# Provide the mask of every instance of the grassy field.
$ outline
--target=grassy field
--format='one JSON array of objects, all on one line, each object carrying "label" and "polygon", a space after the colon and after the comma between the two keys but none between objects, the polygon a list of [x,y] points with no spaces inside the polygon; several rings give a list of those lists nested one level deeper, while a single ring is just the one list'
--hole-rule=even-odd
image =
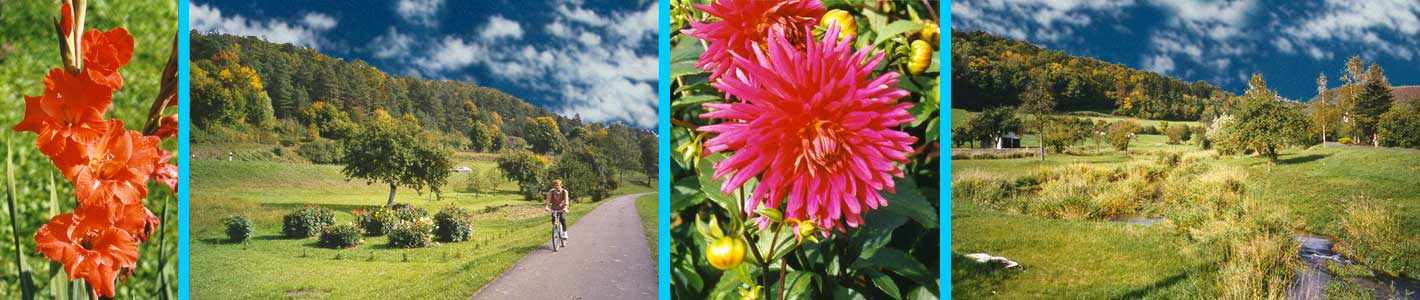
[{"label": "grassy field", "polygon": [[[317,204],[335,209],[337,223],[352,222],[354,208],[384,204],[389,189],[381,184],[367,185],[362,181],[346,181],[340,173],[340,166],[254,161],[194,160],[192,168],[192,294],[195,299],[223,299],[329,298],[338,299],[464,299],[545,241],[546,219],[539,203],[521,200],[512,182],[502,182],[494,193],[477,195],[462,192],[467,175],[453,173],[442,200],[431,200],[427,192],[420,195],[411,190],[400,190],[395,202],[412,204],[432,211],[452,204],[475,212],[474,230],[471,241],[441,244],[421,249],[390,249],[386,237],[365,237],[363,245],[347,249],[335,250],[316,247],[314,238],[297,240],[280,236],[281,219],[284,214],[305,204]],[[220,219],[233,214],[249,215],[256,225],[257,233],[251,241],[241,244],[226,244]],[[494,167],[488,156],[479,154],[458,154],[453,164],[480,170]],[[634,174],[614,195],[653,191],[642,175]],[[573,223],[600,203],[575,204],[567,220]],[[196,148],[215,146],[199,144]]]},{"label": "grassy field", "polygon": [[[952,164],[954,197],[953,216],[954,296],[969,299],[1059,299],[1214,298],[1239,289],[1231,283],[1262,284],[1237,278],[1261,277],[1233,271],[1238,270],[1277,270],[1282,274],[1291,273],[1296,259],[1266,268],[1214,257],[1237,256],[1238,249],[1275,249],[1256,253],[1294,256],[1296,244],[1291,235],[1317,235],[1340,241],[1341,247],[1357,246],[1403,248],[1406,241],[1420,240],[1420,178],[1414,176],[1420,169],[1420,153],[1368,148],[1357,149],[1319,146],[1285,149],[1276,165],[1259,158],[1246,156],[1220,157],[1185,146],[1163,145],[1149,152],[1113,153],[1094,155],[1051,154],[1043,163],[1038,158],[954,160]],[[1095,191],[1091,183],[1068,182],[1071,175],[1044,175],[1104,169],[1127,169],[1160,161],[1160,152],[1178,153],[1195,163],[1164,168],[1158,179],[1138,186],[1149,205],[1139,213],[1168,219],[1163,223],[1146,226],[1098,219],[1068,220],[1010,207],[1048,202],[1057,194],[1082,193],[1108,198],[1110,188],[1130,181],[1112,181]],[[1349,213],[1348,206],[1360,195],[1374,200],[1382,210],[1395,216],[1388,240],[1348,241],[1343,224]],[[969,199],[957,189],[964,178],[986,176],[1007,180],[1003,189],[1024,189],[998,197],[1016,199],[1005,205],[985,205]],[[1234,170],[1243,192],[1234,198],[1210,194],[1218,170]],[[1010,258],[1026,266],[1024,270],[989,268],[957,256],[980,252]],[[1210,221],[1196,222],[1198,212],[1219,217]],[[1208,207],[1199,203],[1235,203],[1230,206]],[[1218,240],[1231,240],[1218,249]],[[1414,253],[1416,248],[1395,253]]]},{"label": "grassy field", "polygon": [[1026,269],[974,270],[975,262],[953,262],[953,298],[966,299],[1177,299],[1197,297],[1208,294],[1210,273],[1202,271],[1210,260],[1185,254],[1179,240],[1168,238],[1161,227],[1109,222],[1091,222],[1069,221],[1017,215],[966,205],[953,207],[952,256],[974,253],[987,253],[1012,259],[1024,265]]},{"label": "grassy field", "polygon": [[[4,221],[0,223],[0,246],[6,258],[0,266],[0,298],[19,298],[19,270],[16,270],[14,236],[18,236],[26,270],[33,272],[36,285],[43,289],[53,284],[65,285],[65,274],[61,271],[51,278],[51,262],[35,251],[34,233],[55,214],[72,211],[74,207],[72,184],[64,180],[49,159],[40,154],[34,143],[35,133],[16,133],[10,130],[23,117],[25,104],[22,95],[38,96],[44,92],[43,78],[52,68],[62,68],[52,18],[59,15],[59,1],[0,1],[0,49],[0,99],[0,130],[8,148],[13,151],[16,206],[12,207],[5,201],[0,201]],[[160,86],[160,76],[172,49],[172,42],[177,30],[177,1],[89,1],[85,29],[109,30],[115,27],[124,27],[134,38],[133,58],[121,71],[124,87],[113,94],[112,107],[105,117],[123,120],[128,129],[139,129]],[[125,282],[118,284],[116,297],[123,299],[154,299],[159,297],[158,262],[160,250],[167,258],[167,265],[162,267],[163,279],[174,291],[177,278],[175,264],[177,244],[177,200],[157,185],[150,185],[150,195],[144,204],[156,214],[160,214],[165,203],[169,204],[168,215],[162,217],[162,235],[167,238],[160,244],[157,237],[141,245],[137,273]],[[55,178],[56,201],[50,202],[49,180]],[[164,149],[176,151],[176,143],[170,140],[163,144]],[[40,298],[52,298],[51,292],[41,292]],[[12,220],[7,212],[15,210],[16,218]]]},{"label": "grassy field", "polygon": [[659,212],[658,207],[658,194],[648,194],[640,196],[636,200],[636,204],[648,245],[649,250],[653,257],[657,256],[658,229],[657,216]]}]

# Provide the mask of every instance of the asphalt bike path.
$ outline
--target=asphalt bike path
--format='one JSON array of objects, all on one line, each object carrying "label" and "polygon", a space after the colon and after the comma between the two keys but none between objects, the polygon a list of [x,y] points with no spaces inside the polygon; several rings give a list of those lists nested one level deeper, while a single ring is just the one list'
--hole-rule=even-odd
[{"label": "asphalt bike path", "polygon": [[[649,251],[635,203],[635,198],[648,193],[619,196],[608,200],[573,224],[569,223],[570,235],[565,247],[554,253],[550,246],[551,224],[547,222],[538,223],[548,230],[539,231],[548,240],[473,295],[470,299],[657,299],[657,278],[655,262]],[[546,214],[540,217],[549,220]]]}]

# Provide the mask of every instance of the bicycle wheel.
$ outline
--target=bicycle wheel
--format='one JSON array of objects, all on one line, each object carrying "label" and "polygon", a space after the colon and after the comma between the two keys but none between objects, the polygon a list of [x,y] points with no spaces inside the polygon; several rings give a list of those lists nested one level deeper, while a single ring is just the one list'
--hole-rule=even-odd
[{"label": "bicycle wheel", "polygon": [[560,231],[560,226],[553,224],[552,234],[551,247],[554,252],[557,252],[559,247]]}]

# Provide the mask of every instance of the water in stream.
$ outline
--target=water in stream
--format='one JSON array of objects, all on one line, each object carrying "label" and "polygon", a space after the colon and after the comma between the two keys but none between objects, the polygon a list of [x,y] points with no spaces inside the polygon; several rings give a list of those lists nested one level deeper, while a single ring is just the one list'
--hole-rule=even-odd
[{"label": "water in stream", "polygon": [[1328,261],[1354,266],[1355,262],[1333,251],[1333,240],[1321,237],[1300,235],[1295,238],[1301,244],[1298,254],[1307,267],[1295,276],[1293,287],[1288,292],[1289,299],[1311,300],[1327,299],[1326,288],[1333,280],[1343,280],[1347,284],[1373,290],[1376,299],[1391,299],[1420,300],[1420,281],[1404,278],[1398,278],[1384,275],[1368,276],[1349,276],[1338,279],[1336,275],[1331,273],[1326,265]]}]

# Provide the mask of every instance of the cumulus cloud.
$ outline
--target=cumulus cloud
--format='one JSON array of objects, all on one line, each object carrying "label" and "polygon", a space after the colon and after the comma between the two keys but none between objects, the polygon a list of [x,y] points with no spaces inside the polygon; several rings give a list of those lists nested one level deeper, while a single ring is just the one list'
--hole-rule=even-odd
[{"label": "cumulus cloud", "polygon": [[390,27],[386,33],[373,39],[370,44],[374,49],[373,56],[377,58],[384,59],[399,57],[404,57],[410,55],[410,47],[413,42],[413,38],[408,35],[398,32],[395,27]]},{"label": "cumulus cloud", "polygon": [[230,15],[225,14],[215,7],[196,3],[189,3],[189,25],[193,30],[201,32],[218,32],[242,36],[256,36],[275,43],[287,43],[319,49],[319,44],[323,40],[320,35],[336,26],[337,22],[333,17],[319,13],[307,13],[299,22],[291,23],[281,20],[257,20],[234,14]]},{"label": "cumulus cloud", "polygon": [[[406,73],[427,78],[456,78],[471,71],[492,74],[483,80],[495,79],[508,82],[536,91],[548,93],[560,100],[552,104],[549,110],[567,116],[577,115],[589,122],[624,122],[632,126],[651,128],[657,125],[657,87],[659,62],[654,47],[646,47],[645,43],[653,41],[657,30],[657,6],[653,3],[632,11],[595,12],[576,3],[564,3],[554,9],[553,20],[548,21],[542,28],[551,37],[544,43],[507,43],[507,39],[520,37],[525,33],[519,23],[500,17],[490,18],[488,24],[472,38],[453,36],[435,37],[427,51],[413,50]],[[386,37],[399,34],[392,29]]]},{"label": "cumulus cloud", "polygon": [[396,13],[409,23],[425,26],[433,27],[438,25],[438,13],[443,4],[443,0],[399,0],[396,5]]},{"label": "cumulus cloud", "polygon": [[488,23],[479,34],[480,39],[486,42],[491,42],[503,38],[519,39],[523,36],[524,32],[521,26],[518,22],[496,15],[489,19]]},{"label": "cumulus cloud", "polygon": [[1175,64],[1172,58],[1166,55],[1155,55],[1146,58],[1143,64],[1146,70],[1162,74],[1167,74],[1175,69]]}]

